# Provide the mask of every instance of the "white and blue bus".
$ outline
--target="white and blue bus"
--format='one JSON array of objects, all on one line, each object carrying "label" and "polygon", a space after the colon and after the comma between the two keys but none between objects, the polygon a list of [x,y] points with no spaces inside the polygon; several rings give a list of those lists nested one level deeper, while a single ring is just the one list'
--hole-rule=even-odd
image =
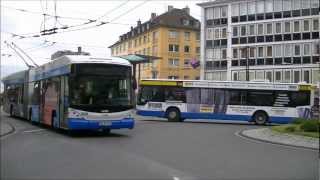
[{"label": "white and blue bus", "polygon": [[182,121],[185,119],[206,119],[231,120],[253,122],[257,124],[276,123],[289,123],[296,117],[310,118],[312,115],[311,109],[313,105],[314,93],[314,86],[307,84],[287,84],[279,83],[257,82],[208,81],[204,80],[144,80],[141,79],[137,105],[137,115],[162,117],[166,118],[170,121]]},{"label": "white and blue bus", "polygon": [[134,120],[132,117],[133,102],[132,77],[132,69],[131,65],[128,61],[121,58],[96,58],[89,56],[63,56],[59,58],[36,68],[33,68],[7,76],[3,79],[4,87],[4,111],[11,115],[28,119],[32,122],[46,125],[55,128],[70,130],[103,130],[108,132],[112,129],[128,128],[131,129],[134,127]]}]

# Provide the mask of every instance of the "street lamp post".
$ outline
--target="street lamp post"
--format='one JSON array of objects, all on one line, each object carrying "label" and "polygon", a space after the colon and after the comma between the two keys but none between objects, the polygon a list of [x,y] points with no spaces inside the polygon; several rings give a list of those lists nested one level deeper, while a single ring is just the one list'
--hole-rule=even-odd
[{"label": "street lamp post", "polygon": [[249,78],[249,58],[247,57],[249,57],[248,53],[249,55],[248,48],[250,47],[247,46],[245,47],[244,47],[246,55],[246,70],[245,68],[246,72],[246,81],[247,81],[251,80]]}]

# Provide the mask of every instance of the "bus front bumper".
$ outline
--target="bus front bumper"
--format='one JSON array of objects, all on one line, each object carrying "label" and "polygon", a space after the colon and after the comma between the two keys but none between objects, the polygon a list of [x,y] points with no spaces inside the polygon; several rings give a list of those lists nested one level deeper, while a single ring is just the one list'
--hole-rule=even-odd
[{"label": "bus front bumper", "polygon": [[135,123],[133,118],[126,118],[118,120],[89,120],[74,118],[69,118],[68,125],[68,129],[73,130],[91,130],[110,129],[133,129]]}]

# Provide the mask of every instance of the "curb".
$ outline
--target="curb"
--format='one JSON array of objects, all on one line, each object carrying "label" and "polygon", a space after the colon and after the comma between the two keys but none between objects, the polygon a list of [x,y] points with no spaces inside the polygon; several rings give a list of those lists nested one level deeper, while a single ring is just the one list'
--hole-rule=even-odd
[{"label": "curb", "polygon": [[238,133],[239,136],[241,136],[245,138],[251,139],[253,140],[262,142],[272,144],[285,146],[297,148],[306,149],[315,151],[319,151],[319,148],[308,147],[304,146],[289,144],[279,142],[268,140],[258,138],[250,136],[244,134],[243,132],[247,130],[249,130],[251,129],[248,129],[244,130],[243,130]]},{"label": "curb", "polygon": [[5,123],[11,127],[11,130],[9,132],[2,134],[0,134],[0,137],[3,137],[8,135],[14,132],[15,130],[14,126],[11,124],[7,122],[2,122]]}]

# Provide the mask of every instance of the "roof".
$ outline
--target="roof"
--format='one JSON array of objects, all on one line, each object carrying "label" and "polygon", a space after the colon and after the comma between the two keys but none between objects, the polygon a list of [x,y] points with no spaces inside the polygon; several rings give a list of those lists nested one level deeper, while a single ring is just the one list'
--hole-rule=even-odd
[{"label": "roof", "polygon": [[24,71],[20,71],[9,75],[3,78],[2,77],[2,82],[6,84],[20,84],[24,83],[26,75],[26,72],[29,70],[22,70]]},{"label": "roof", "polygon": [[215,5],[225,4],[235,2],[244,1],[248,1],[246,0],[213,0],[205,2],[196,4],[201,7],[205,7]]},{"label": "roof", "polygon": [[[150,30],[161,26],[172,28],[179,28],[188,29],[196,31],[200,31],[200,21],[190,16],[186,9],[181,9],[173,8],[173,9],[151,19],[150,20],[143,23],[134,28],[132,26],[132,29],[128,32],[121,35],[118,41],[108,47],[110,48],[128,39],[129,39],[133,38]],[[187,20],[191,23],[189,25],[185,25],[183,24],[183,20]]]}]

